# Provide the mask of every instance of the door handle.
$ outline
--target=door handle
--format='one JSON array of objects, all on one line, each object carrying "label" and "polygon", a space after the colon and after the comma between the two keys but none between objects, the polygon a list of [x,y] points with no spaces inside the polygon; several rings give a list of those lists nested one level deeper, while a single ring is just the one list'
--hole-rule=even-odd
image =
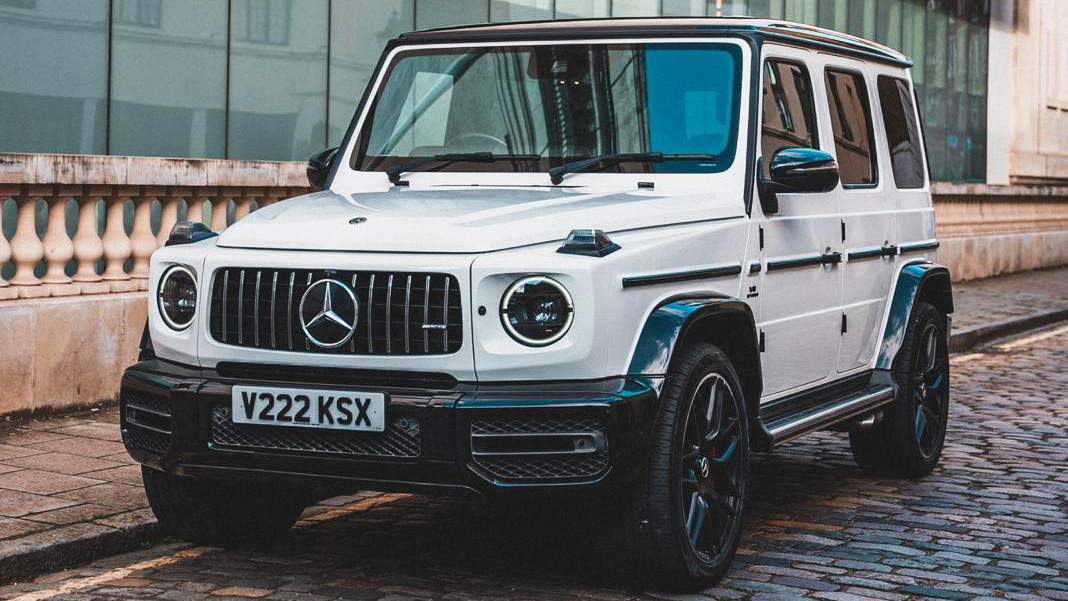
[{"label": "door handle", "polygon": [[824,254],[821,257],[821,265],[832,265],[838,264],[842,262],[842,253],[838,252],[834,252],[830,253]]},{"label": "door handle", "polygon": [[898,246],[894,245],[884,245],[881,250],[881,256],[886,257],[891,257],[899,255],[899,250]]}]

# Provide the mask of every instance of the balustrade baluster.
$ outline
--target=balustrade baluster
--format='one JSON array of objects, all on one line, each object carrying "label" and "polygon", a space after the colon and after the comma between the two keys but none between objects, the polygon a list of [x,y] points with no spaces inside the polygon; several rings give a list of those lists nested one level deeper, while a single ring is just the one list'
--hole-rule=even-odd
[{"label": "balustrade baluster", "polygon": [[105,229],[103,237],[104,253],[106,260],[106,267],[102,275],[102,279],[110,282],[111,290],[116,292],[137,290],[137,282],[131,282],[124,269],[124,263],[132,254],[132,245],[130,239],[125,230],[124,217],[124,211],[126,200],[138,192],[137,188],[119,187],[106,200],[106,208]]},{"label": "balustrade baluster", "polygon": [[50,294],[57,296],[77,294],[79,290],[78,285],[71,285],[72,279],[64,273],[67,265],[74,255],[73,243],[66,230],[66,207],[69,197],[81,194],[81,186],[58,186],[54,194],[46,198],[48,206],[48,219],[46,231],[43,240],[43,255],[46,265],[46,272],[40,280],[49,287]]},{"label": "balustrade baluster", "polygon": [[104,245],[97,228],[97,211],[100,201],[110,193],[110,188],[105,186],[90,186],[88,192],[76,199],[79,205],[78,224],[73,240],[74,254],[77,264],[77,269],[72,279],[79,284],[81,294],[93,294],[106,293],[111,289],[96,272],[97,264],[104,255]]},{"label": "balustrade baluster", "polygon": [[214,231],[223,231],[227,226],[227,214],[231,197],[224,195],[220,195],[213,198],[211,213],[211,229]]},{"label": "balustrade baluster", "polygon": [[37,233],[35,221],[36,206],[38,199],[51,196],[51,186],[25,186],[16,200],[17,206],[16,231],[11,240],[11,254],[16,269],[10,283],[18,288],[19,296],[25,298],[47,296],[49,290],[41,285],[41,281],[34,273],[35,267],[44,256],[44,247]]},{"label": "balustrade baluster", "polygon": [[[3,213],[2,208],[4,203],[8,197],[18,195],[18,186],[0,186],[0,268],[1,270],[11,257],[11,248],[3,232]],[[4,300],[18,297],[17,289],[11,286],[7,281],[0,277],[0,300]]]},{"label": "balustrade baluster", "polygon": [[164,246],[175,224],[178,221],[179,201],[183,198],[189,199],[188,189],[171,189],[166,196],[160,198],[161,207],[160,222],[160,227],[156,237],[157,247]]},{"label": "balustrade baluster", "polygon": [[133,226],[130,236],[131,247],[133,262],[130,274],[131,279],[136,280],[140,289],[147,289],[147,281],[149,274],[149,261],[151,254],[157,249],[157,240],[151,229],[151,217],[152,201],[165,193],[160,189],[146,188],[144,193],[134,198],[134,207]]}]

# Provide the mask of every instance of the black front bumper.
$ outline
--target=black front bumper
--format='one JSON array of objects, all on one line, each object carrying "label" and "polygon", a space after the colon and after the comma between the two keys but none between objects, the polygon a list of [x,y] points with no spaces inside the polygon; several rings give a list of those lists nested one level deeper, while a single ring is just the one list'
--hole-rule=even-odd
[{"label": "black front bumper", "polygon": [[[411,492],[472,492],[483,495],[593,493],[625,485],[639,475],[647,455],[648,434],[655,411],[659,380],[643,378],[618,378],[582,383],[532,383],[501,385],[468,385],[437,378],[391,380],[402,384],[386,385],[382,378],[354,372],[259,368],[217,372],[149,358],[127,369],[122,380],[120,407],[123,440],[130,455],[141,464],[174,473],[224,479],[264,479],[279,483],[331,485],[335,488]],[[384,433],[348,432],[279,426],[251,426],[233,423],[229,415],[232,385],[260,383],[273,386],[349,390],[384,390],[387,394],[387,428]],[[575,439],[574,449],[561,449],[560,442]]]}]

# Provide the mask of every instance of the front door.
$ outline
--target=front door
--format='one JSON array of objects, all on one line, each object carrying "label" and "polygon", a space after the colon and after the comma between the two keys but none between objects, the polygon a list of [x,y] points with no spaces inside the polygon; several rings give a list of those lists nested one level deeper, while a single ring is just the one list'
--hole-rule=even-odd
[{"label": "front door", "polygon": [[[836,260],[842,255],[837,193],[779,194],[779,213],[764,217],[762,254],[764,273],[761,288],[761,329],[765,351],[761,354],[765,397],[772,397],[828,378],[834,370],[838,352],[841,317],[840,300],[842,285]],[[792,147],[821,148],[819,132],[827,125],[816,109],[813,81],[807,66],[816,55],[803,50],[766,46],[762,75],[761,150],[766,177],[768,162],[778,149]]]}]

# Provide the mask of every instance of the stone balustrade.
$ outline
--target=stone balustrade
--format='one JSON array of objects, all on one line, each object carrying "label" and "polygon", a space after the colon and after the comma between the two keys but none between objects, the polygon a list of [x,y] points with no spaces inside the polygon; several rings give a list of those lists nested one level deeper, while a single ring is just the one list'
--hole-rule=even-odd
[{"label": "stone balustrade", "polygon": [[[10,261],[8,281],[0,277],[0,300],[138,291],[147,289],[149,257],[163,243],[178,220],[200,221],[218,231],[255,210],[282,199],[308,192],[304,163],[140,158],[74,155],[28,155],[0,154],[0,208],[10,199],[14,201],[14,210],[0,211],[0,218],[14,217],[14,232],[10,239],[0,233],[0,268]],[[44,222],[39,224],[43,208]]]}]

